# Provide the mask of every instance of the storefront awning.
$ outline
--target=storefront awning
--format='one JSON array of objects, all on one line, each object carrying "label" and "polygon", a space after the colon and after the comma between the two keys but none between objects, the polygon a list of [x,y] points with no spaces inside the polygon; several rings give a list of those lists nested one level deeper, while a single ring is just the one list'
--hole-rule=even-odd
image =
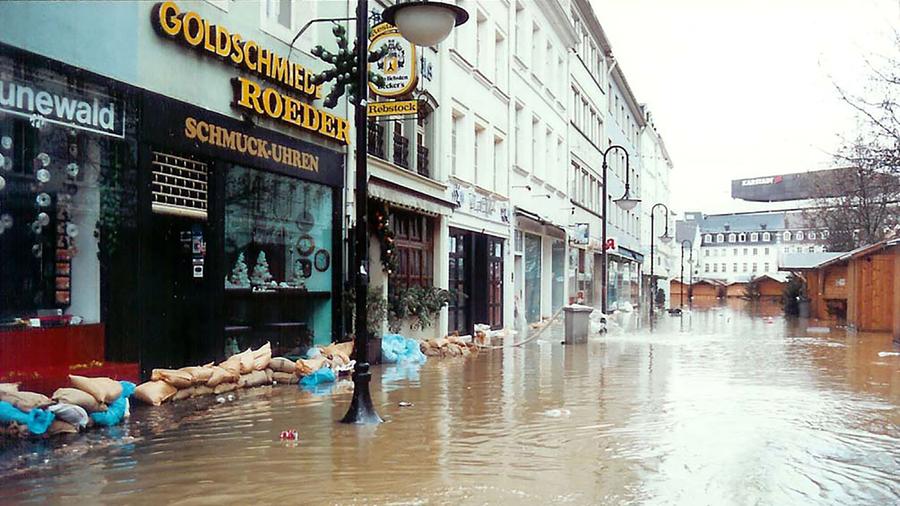
[{"label": "storefront awning", "polygon": [[616,251],[611,253],[612,255],[616,255],[638,262],[643,262],[643,255],[641,254],[620,246],[616,250]]},{"label": "storefront awning", "polygon": [[[523,217],[540,225],[545,226],[544,231],[547,235],[555,236],[558,235],[563,239],[567,237],[567,233],[565,227],[543,218],[537,214],[519,207],[514,207],[514,213],[516,216]],[[548,230],[548,227],[554,230]]]},{"label": "storefront awning", "polygon": [[395,206],[434,216],[449,216],[457,204],[442,197],[425,193],[393,182],[384,180],[373,175],[370,179],[368,190],[371,198],[383,201]]}]

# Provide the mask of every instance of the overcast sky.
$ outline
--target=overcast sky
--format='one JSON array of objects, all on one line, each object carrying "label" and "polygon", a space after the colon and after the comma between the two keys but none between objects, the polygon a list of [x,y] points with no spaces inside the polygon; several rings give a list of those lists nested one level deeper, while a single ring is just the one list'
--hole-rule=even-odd
[{"label": "overcast sky", "polygon": [[894,47],[894,27],[900,28],[897,0],[591,0],[638,101],[648,103],[676,167],[671,180],[673,211],[700,210],[709,213],[759,209],[760,205],[730,199],[731,179],[829,168],[841,135],[852,135],[858,123],[852,111],[838,99],[833,83],[861,91],[869,78],[862,58],[873,53],[889,55]]}]

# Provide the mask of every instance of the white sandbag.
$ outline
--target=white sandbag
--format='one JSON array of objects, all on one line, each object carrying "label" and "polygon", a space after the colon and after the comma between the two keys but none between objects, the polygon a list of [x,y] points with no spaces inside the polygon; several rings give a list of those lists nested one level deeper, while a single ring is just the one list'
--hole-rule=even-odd
[{"label": "white sandbag", "polygon": [[68,423],[80,429],[85,427],[89,421],[89,416],[86,410],[78,405],[61,403],[48,406],[47,409],[51,412],[55,414],[56,418]]}]

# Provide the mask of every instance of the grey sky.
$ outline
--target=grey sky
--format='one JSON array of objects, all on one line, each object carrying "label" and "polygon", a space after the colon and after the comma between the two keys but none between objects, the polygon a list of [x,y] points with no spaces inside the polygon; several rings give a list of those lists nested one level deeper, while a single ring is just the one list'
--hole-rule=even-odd
[{"label": "grey sky", "polygon": [[874,52],[887,55],[893,51],[894,27],[899,26],[897,0],[592,0],[595,10],[612,43],[613,50],[639,101],[648,103],[676,166],[672,181],[673,209],[721,212],[759,209],[760,205],[730,199],[730,179],[810,170],[832,167],[832,153],[840,142],[839,134],[852,135],[857,123],[852,111],[839,99],[832,83],[837,82],[850,89],[862,91],[868,82],[863,57]]}]

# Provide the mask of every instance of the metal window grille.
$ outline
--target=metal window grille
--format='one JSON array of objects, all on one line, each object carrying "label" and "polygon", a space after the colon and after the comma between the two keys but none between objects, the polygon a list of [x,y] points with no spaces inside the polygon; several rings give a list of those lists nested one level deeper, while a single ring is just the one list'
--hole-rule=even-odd
[{"label": "metal window grille", "polygon": [[152,209],[155,213],[185,216],[207,220],[208,189],[208,166],[204,163],[164,153],[154,152],[152,164]]}]

